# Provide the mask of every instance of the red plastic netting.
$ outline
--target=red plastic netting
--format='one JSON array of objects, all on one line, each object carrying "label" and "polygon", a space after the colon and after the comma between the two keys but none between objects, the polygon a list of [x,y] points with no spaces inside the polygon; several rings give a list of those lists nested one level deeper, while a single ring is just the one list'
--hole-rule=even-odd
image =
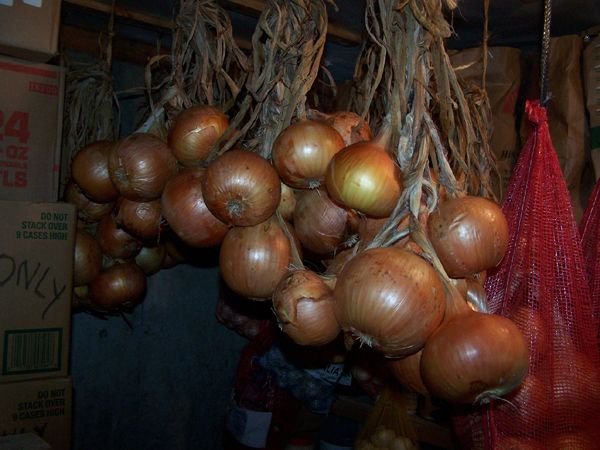
[{"label": "red plastic netting", "polygon": [[597,334],[598,346],[600,349],[600,178],[596,183],[594,188],[589,198],[580,226],[580,232],[582,240],[582,246],[586,263],[587,273],[591,289],[593,309]]},{"label": "red plastic netting", "polygon": [[579,232],[571,207],[569,195],[550,136],[545,109],[536,101],[527,101],[526,111],[533,130],[517,161],[503,204],[503,209],[510,227],[509,249],[501,265],[488,275],[486,290],[492,312],[511,318],[519,327],[528,341],[530,352],[530,370],[520,389],[504,398],[455,418],[456,431],[464,447],[476,449],[521,449],[574,450],[599,448],[600,396],[599,354],[596,342],[597,326],[592,315],[592,303]]}]

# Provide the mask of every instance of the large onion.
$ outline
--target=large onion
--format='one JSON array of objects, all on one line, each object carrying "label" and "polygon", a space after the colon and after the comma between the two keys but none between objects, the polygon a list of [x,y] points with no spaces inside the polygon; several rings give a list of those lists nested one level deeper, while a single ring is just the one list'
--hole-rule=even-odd
[{"label": "large onion", "polygon": [[215,217],[211,211],[207,208],[202,190],[201,180],[205,174],[205,169],[199,168],[190,168],[182,171],[171,179],[166,185],[161,198],[161,202],[163,215],[170,227],[180,239],[191,246],[200,248],[218,245],[224,238],[229,228],[225,223]]},{"label": "large onion", "polygon": [[347,210],[334,203],[329,197],[326,191],[318,189],[313,190],[305,190],[298,192],[296,206],[293,216],[294,229],[303,247],[319,255],[331,254],[345,241],[348,216]]},{"label": "large onion", "polygon": [[273,215],[279,205],[281,193],[281,181],[277,173],[271,164],[256,153],[237,149],[233,149],[226,152],[210,164],[202,181],[202,190],[206,204],[210,211],[223,222],[237,226],[252,226],[263,222]]},{"label": "large onion", "polygon": [[527,374],[529,361],[529,354],[525,340],[514,323],[505,317],[493,314],[486,314],[468,310],[468,312],[453,315],[445,320],[426,342],[421,361],[421,374],[426,387],[433,395],[454,403],[484,403],[495,397],[503,396],[515,390],[521,383]]},{"label": "large onion", "polygon": [[123,306],[133,306],[143,300],[146,290],[146,277],[141,268],[132,262],[126,262],[124,263],[116,263],[105,269],[89,283],[89,298],[94,304],[107,309],[114,309]]},{"label": "large onion", "polygon": [[281,132],[274,142],[272,150],[273,163],[282,180],[291,187],[302,189],[315,188],[321,186],[328,165],[333,155],[343,148],[345,144],[339,133],[332,127],[324,122],[306,119],[293,123]]},{"label": "large onion", "polygon": [[94,236],[82,229],[76,229],[75,242],[73,268],[73,286],[80,286],[87,285],[91,280],[97,276],[101,269],[102,263],[102,252]]},{"label": "large onion", "polygon": [[99,221],[111,212],[115,202],[104,203],[100,203],[92,201],[86,196],[84,194],[76,183],[72,179],[67,182],[63,195],[64,201],[75,205],[77,210],[78,218],[88,223],[94,223]]},{"label": "large onion", "polygon": [[122,196],[135,201],[147,201],[159,198],[168,179],[177,172],[177,162],[166,143],[153,134],[137,132],[131,135],[121,141],[111,152],[109,158],[109,169],[111,179]]},{"label": "large onion", "polygon": [[335,316],[334,300],[332,291],[318,274],[310,270],[299,269],[291,272],[284,276],[278,284],[272,296],[273,307],[278,319],[279,324],[284,332],[295,342],[300,345],[324,345],[333,341],[340,334],[340,328]]},{"label": "large onion", "polygon": [[257,225],[246,227],[235,227],[229,230],[221,245],[219,257],[219,264],[221,275],[228,286],[235,292],[243,296],[257,300],[269,300],[280,280],[287,272],[292,259],[290,241],[274,216],[266,221]]},{"label": "large onion", "polygon": [[432,244],[448,275],[454,278],[459,278],[472,276],[479,272],[495,267],[500,263],[508,247],[508,224],[500,206],[490,199],[476,196],[466,196],[451,199],[439,203],[439,207],[430,214],[428,222],[429,236]]},{"label": "large onion", "polygon": [[444,288],[439,277],[431,265],[422,258],[408,251],[392,247],[366,250],[348,261],[338,275],[334,293],[338,321],[345,331],[350,331],[362,341],[389,356],[404,356],[420,351],[426,340],[439,325],[444,315],[445,301]]},{"label": "large onion", "polygon": [[110,214],[102,218],[98,225],[96,233],[96,238],[103,254],[112,258],[123,259],[132,258],[138,253],[142,246],[142,242],[118,226],[113,215]]},{"label": "large onion", "polygon": [[117,143],[109,140],[98,140],[83,147],[77,151],[71,162],[71,176],[74,181],[88,198],[97,203],[106,203],[114,201],[120,194],[110,178],[108,163],[110,153]]},{"label": "large onion", "polygon": [[357,210],[372,217],[388,217],[396,205],[400,195],[402,187],[399,167],[385,150],[385,149],[373,141],[367,141],[354,144],[344,148],[333,157],[326,172],[326,188],[332,199],[338,203]]},{"label": "large onion", "polygon": [[228,119],[222,111],[215,107],[207,105],[196,105],[180,112],[176,117],[169,131],[168,144],[177,160],[184,166],[198,166],[207,158],[214,144],[223,134],[227,129],[229,125]]},{"label": "large onion", "polygon": [[166,248],[164,244],[160,243],[152,246],[143,246],[139,252],[135,257],[135,263],[143,270],[144,274],[148,276],[156,273],[162,269],[166,253]]},{"label": "large onion", "polygon": [[161,205],[160,200],[155,200],[144,202],[140,202],[128,199],[124,197],[119,197],[114,210],[114,215],[116,223],[124,230],[136,238],[143,241],[149,242],[157,239],[160,233],[162,216]]},{"label": "large onion", "polygon": [[281,196],[279,205],[277,209],[282,218],[287,221],[292,221],[297,202],[295,190],[286,184],[281,181]]}]

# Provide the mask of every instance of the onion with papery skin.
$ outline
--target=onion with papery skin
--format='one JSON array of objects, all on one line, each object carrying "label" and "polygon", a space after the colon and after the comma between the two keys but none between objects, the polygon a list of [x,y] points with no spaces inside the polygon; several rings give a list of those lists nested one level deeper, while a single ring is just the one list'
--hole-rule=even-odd
[{"label": "onion with papery skin", "polygon": [[394,358],[387,361],[387,366],[395,379],[404,386],[419,394],[426,396],[430,394],[423,382],[420,371],[420,363],[423,350],[418,351],[418,352],[403,358]]},{"label": "onion with papery skin", "polygon": [[331,254],[345,241],[348,216],[347,210],[335,204],[324,190],[315,189],[298,192],[296,207],[293,216],[294,229],[303,247],[319,255]]},{"label": "onion with papery skin", "polygon": [[163,243],[158,245],[148,246],[143,246],[139,252],[135,257],[135,262],[143,271],[147,276],[155,274],[162,268],[166,253],[166,249]]},{"label": "onion with papery skin", "polygon": [[344,148],[333,157],[327,169],[326,176],[326,188],[332,200],[349,208],[355,209],[367,215],[380,218],[389,216],[398,202],[402,188],[400,171],[398,166],[384,148],[371,141],[354,144]]},{"label": "onion with papery skin", "polygon": [[98,203],[108,203],[117,199],[119,192],[110,177],[108,162],[110,153],[117,144],[117,142],[108,140],[99,140],[83,147],[77,151],[71,162],[71,177],[85,195],[91,200]]},{"label": "onion with papery skin", "polygon": [[191,246],[201,248],[214,246],[221,243],[227,232],[229,227],[215,216],[207,207],[204,198],[201,181],[205,174],[205,169],[199,168],[190,168],[182,171],[171,179],[166,185],[161,198],[163,216],[171,228],[181,240]]},{"label": "onion with papery skin", "polygon": [[147,201],[154,200],[160,197],[166,183],[178,170],[177,162],[166,143],[153,134],[137,132],[120,141],[119,145],[115,146],[109,155],[109,170],[111,179],[122,196],[135,201]]},{"label": "onion with papery skin", "polygon": [[141,202],[130,200],[124,197],[120,197],[117,201],[113,212],[116,223],[124,230],[136,238],[143,241],[149,242],[157,239],[160,233],[162,216],[161,204],[159,200]]},{"label": "onion with papery skin", "polygon": [[273,143],[272,154],[273,164],[282,180],[291,187],[302,189],[311,189],[321,186],[329,163],[333,156],[345,146],[343,139],[335,129],[324,122],[308,119],[295,122],[282,131]]},{"label": "onion with papery skin", "polygon": [[132,262],[126,262],[122,263],[116,263],[105,269],[89,283],[89,299],[96,305],[110,310],[124,306],[128,307],[133,306],[142,301],[146,291],[147,282],[146,277],[141,268]]},{"label": "onion with papery skin", "polygon": [[204,162],[209,155],[215,142],[222,136],[229,126],[229,121],[226,115],[222,111],[215,107],[207,105],[196,105],[182,111],[177,115],[169,131],[168,140],[168,144],[177,160],[184,166],[188,167],[197,166]]},{"label": "onion with papery skin", "polygon": [[459,278],[472,276],[482,271],[496,267],[503,258],[508,246],[508,224],[500,206],[492,200],[483,197],[473,196],[466,196],[447,200],[438,204],[438,208],[430,214],[428,222],[428,229],[431,242],[444,268],[450,277]]},{"label": "onion with papery skin", "polygon": [[343,139],[346,146],[359,142],[368,141],[372,139],[372,133],[367,121],[361,118],[360,115],[350,111],[336,111],[328,116],[325,121],[337,131]]},{"label": "onion with papery skin", "polygon": [[273,307],[280,327],[294,342],[300,345],[310,345],[315,346],[324,345],[333,341],[340,334],[340,328],[335,317],[335,311],[333,293],[318,274],[310,270],[298,269],[286,274],[277,285],[272,297]]},{"label": "onion with papery skin", "polygon": [[297,202],[296,195],[294,189],[285,184],[286,183],[281,182],[281,194],[280,201],[279,205],[277,209],[280,214],[284,220],[288,221],[292,221],[294,212]]},{"label": "onion with papery skin", "polygon": [[230,289],[239,294],[254,300],[269,300],[281,278],[285,275],[292,260],[290,243],[285,233],[274,216],[266,221],[255,226],[243,227],[235,227],[229,230],[220,247],[219,262],[220,272],[224,280]]},{"label": "onion with papery skin", "polygon": [[421,374],[425,385],[431,394],[452,403],[463,403],[474,404],[487,403],[490,399],[503,396],[515,390],[520,385],[527,374],[529,363],[529,352],[524,338],[515,324],[507,318],[499,315],[479,313],[468,309],[463,314],[452,314],[428,339],[424,349],[421,361]]},{"label": "onion with papery skin", "polygon": [[353,332],[363,343],[375,348],[387,356],[404,356],[420,351],[426,340],[439,325],[444,317],[445,301],[444,287],[434,268],[422,258],[406,250],[393,247],[369,249],[352,258],[344,267],[338,275],[334,293],[336,304],[336,316],[343,330]]},{"label": "onion with papery skin", "polygon": [[263,222],[273,215],[279,205],[281,194],[281,181],[277,173],[271,164],[259,155],[245,150],[234,149],[228,151],[212,162],[208,167],[202,181],[202,190],[206,204],[210,211],[223,222],[236,226],[252,226]]},{"label": "onion with papery skin", "polygon": [[126,259],[134,257],[140,250],[142,246],[142,242],[118,226],[113,216],[109,214],[102,219],[98,224],[96,232],[96,239],[101,249],[103,254],[112,258],[121,259]]},{"label": "onion with papery skin", "polygon": [[78,218],[88,223],[92,223],[100,221],[105,216],[111,213],[114,206],[114,202],[106,203],[98,203],[91,200],[87,197],[84,194],[73,180],[69,180],[65,188],[63,196],[64,201],[75,205],[77,209]]},{"label": "onion with papery skin", "polygon": [[82,229],[77,229],[75,237],[74,257],[73,266],[73,285],[76,287],[86,285],[97,276],[101,269],[102,265],[102,252],[98,243],[94,237],[86,231]]}]

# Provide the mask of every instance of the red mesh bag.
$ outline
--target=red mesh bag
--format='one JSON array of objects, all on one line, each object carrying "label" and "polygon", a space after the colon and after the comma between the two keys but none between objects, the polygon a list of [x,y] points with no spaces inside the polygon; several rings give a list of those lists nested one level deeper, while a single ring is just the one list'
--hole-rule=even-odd
[{"label": "red mesh bag", "polygon": [[586,263],[587,273],[592,295],[593,312],[594,316],[598,342],[598,346],[600,349],[600,178],[596,183],[594,188],[589,198],[580,226],[580,232],[582,240],[582,246]]},{"label": "red mesh bag", "polygon": [[596,430],[600,422],[600,395],[599,356],[596,342],[597,326],[592,315],[592,304],[580,236],[571,206],[569,195],[550,136],[545,109],[536,101],[527,101],[526,111],[533,130],[519,157],[503,203],[503,210],[509,223],[510,239],[507,253],[500,266],[488,274],[486,289],[491,311],[512,319],[523,332],[530,348],[530,364],[528,374],[520,388],[504,398],[456,416],[456,431],[463,447],[477,449],[561,450],[598,449],[600,438]]}]

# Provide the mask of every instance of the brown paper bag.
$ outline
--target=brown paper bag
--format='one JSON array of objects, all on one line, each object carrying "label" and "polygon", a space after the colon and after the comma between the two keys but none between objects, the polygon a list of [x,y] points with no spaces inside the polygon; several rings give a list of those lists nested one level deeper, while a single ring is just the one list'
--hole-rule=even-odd
[{"label": "brown paper bag", "polygon": [[598,34],[587,44],[583,53],[583,73],[587,112],[589,116],[591,151],[591,158],[594,169],[596,181],[600,178],[600,30],[598,30]]},{"label": "brown paper bag", "polygon": [[[498,199],[501,199],[510,178],[520,146],[516,118],[515,109],[521,83],[520,49],[508,47],[488,47],[488,52],[486,78],[486,88],[492,110],[493,120],[493,132],[490,144],[495,157],[501,180],[493,186]],[[464,80],[481,86],[483,69],[483,56],[481,47],[450,53],[451,62],[457,73]]]}]

